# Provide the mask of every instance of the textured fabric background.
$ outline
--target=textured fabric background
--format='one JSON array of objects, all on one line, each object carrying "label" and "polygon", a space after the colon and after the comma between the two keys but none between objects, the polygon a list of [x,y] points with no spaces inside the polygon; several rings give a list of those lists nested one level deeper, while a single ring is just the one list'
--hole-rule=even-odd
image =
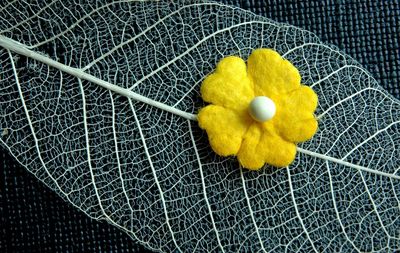
[{"label": "textured fabric background", "polygon": [[[62,200],[19,165],[6,153],[4,149],[0,148],[1,181],[0,186],[0,211],[1,223],[0,252],[147,252],[140,246],[135,244],[126,234],[104,222],[97,222],[76,210],[70,205]],[[400,33],[400,0],[369,1],[365,0],[276,0],[256,1],[234,0],[219,1],[221,2],[236,5],[281,22],[285,22],[314,32],[326,43],[335,45],[364,65],[381,84],[385,88],[400,100],[400,55],[399,51]]]}]

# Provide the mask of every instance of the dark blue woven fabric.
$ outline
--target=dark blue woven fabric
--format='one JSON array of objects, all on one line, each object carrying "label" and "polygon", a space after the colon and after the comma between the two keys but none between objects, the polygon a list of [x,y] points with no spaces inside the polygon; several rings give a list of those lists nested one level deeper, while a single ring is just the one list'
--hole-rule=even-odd
[{"label": "dark blue woven fabric", "polygon": [[[102,222],[92,220],[62,200],[19,165],[7,154],[5,150],[1,149],[0,158],[1,173],[0,208],[1,225],[0,252],[144,252],[144,249],[133,241],[123,232]],[[399,51],[400,31],[400,1],[387,0],[383,1],[351,0],[271,0],[263,1],[221,0],[220,2],[236,5],[275,20],[288,23],[314,32],[326,43],[335,45],[363,64],[381,84],[385,88],[396,97],[400,99],[400,55]]]}]

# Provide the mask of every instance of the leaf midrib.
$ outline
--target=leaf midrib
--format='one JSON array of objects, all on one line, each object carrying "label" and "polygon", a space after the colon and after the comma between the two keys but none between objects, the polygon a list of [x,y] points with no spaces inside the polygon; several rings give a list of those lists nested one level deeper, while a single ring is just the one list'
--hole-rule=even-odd
[{"label": "leaf midrib", "polygon": [[[168,105],[144,96],[132,91],[103,80],[85,72],[83,70],[65,65],[48,57],[31,50],[25,45],[7,37],[0,35],[0,46],[16,53],[38,61],[47,65],[55,68],[63,72],[65,72],[77,78],[89,81],[109,90],[113,91],[121,95],[149,105],[182,117],[189,120],[196,121],[197,119],[197,115],[183,111]],[[361,171],[372,173],[377,175],[400,180],[400,176],[384,172],[355,164],[336,158],[298,147],[297,146],[297,151],[304,154],[327,161],[335,163]]]}]

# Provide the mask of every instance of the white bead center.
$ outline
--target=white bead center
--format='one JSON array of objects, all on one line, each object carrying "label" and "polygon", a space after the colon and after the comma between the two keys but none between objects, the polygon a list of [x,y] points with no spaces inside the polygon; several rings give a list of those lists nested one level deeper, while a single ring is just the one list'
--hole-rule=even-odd
[{"label": "white bead center", "polygon": [[271,119],[275,115],[276,109],[275,103],[269,98],[264,96],[259,96],[254,98],[251,102],[249,106],[249,112],[253,119],[259,122],[265,122]]}]

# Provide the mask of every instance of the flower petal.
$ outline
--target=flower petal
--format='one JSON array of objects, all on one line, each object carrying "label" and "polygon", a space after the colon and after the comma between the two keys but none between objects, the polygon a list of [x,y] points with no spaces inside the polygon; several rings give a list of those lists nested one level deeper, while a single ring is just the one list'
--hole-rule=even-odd
[{"label": "flower petal", "polygon": [[245,135],[241,147],[238,154],[238,159],[242,166],[248,169],[256,170],[262,168],[265,163],[278,167],[288,166],[294,159],[296,152],[296,146],[292,143],[286,141],[271,131],[264,129],[262,129],[261,124],[253,123]]},{"label": "flower petal", "polygon": [[243,136],[251,123],[250,117],[245,114],[241,115],[229,109],[215,105],[208,105],[200,110],[198,117],[199,126],[207,131],[210,144],[214,152],[222,156],[236,155],[240,148]]},{"label": "flower petal", "polygon": [[251,100],[254,96],[254,92],[249,79],[247,75],[245,62],[241,58],[232,56],[222,59],[218,64],[216,70],[214,73],[205,78],[201,87],[201,94],[204,101],[238,111],[242,111],[246,109]]},{"label": "flower petal", "polygon": [[278,53],[271,49],[257,49],[248,57],[248,73],[249,77],[254,83],[255,95],[260,97],[260,95],[269,97],[274,100],[279,97],[279,94],[290,92],[299,87],[301,78],[297,68],[292,65],[289,61],[282,58]]},{"label": "flower petal", "polygon": [[296,152],[296,145],[283,139],[279,135],[274,135],[264,134],[261,140],[260,139],[259,149],[264,152],[264,156],[265,162],[271,165],[278,167],[282,167],[287,166],[292,163],[295,158]]},{"label": "flower petal", "polygon": [[276,128],[282,136],[285,139],[292,142],[302,142],[311,138],[316,132],[318,127],[318,123],[313,113],[317,107],[318,99],[316,94],[310,87],[302,85],[300,88],[288,94],[283,98],[279,102],[276,122]]},{"label": "flower petal", "polygon": [[257,147],[259,143],[260,139],[262,135],[262,131],[258,124],[252,124],[244,136],[243,141],[237,156],[240,163],[243,167],[248,169],[255,170],[259,169],[265,164],[263,156]]}]

